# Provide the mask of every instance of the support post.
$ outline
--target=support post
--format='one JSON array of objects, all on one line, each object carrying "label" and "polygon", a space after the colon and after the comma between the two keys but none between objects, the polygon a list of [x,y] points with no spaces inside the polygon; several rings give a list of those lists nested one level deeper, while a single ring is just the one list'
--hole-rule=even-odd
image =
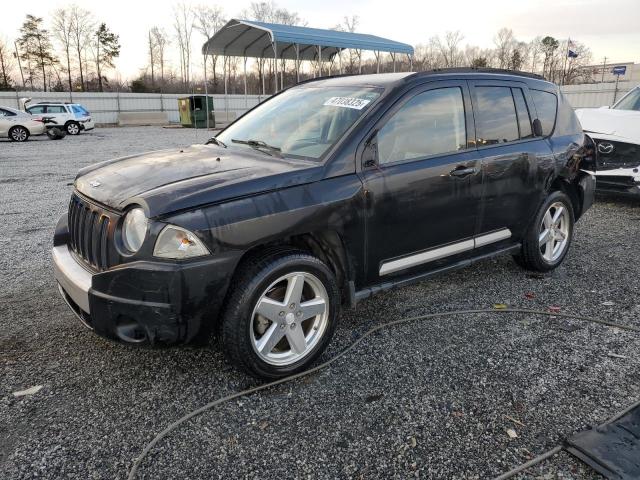
[{"label": "support post", "polygon": [[318,77],[321,77],[322,75],[322,54],[321,47],[322,46],[318,45]]},{"label": "support post", "polygon": [[245,56],[243,60],[244,68],[243,67],[244,79],[244,86],[245,106],[245,110],[249,109],[248,108],[247,89],[247,69],[246,71],[247,63],[247,57]]},{"label": "support post", "polygon": [[228,80],[227,82],[228,76],[228,57],[224,53],[223,62],[224,89],[225,107],[225,111],[226,121],[228,122],[229,115],[228,106]]},{"label": "support post", "polygon": [[377,66],[376,73],[380,73],[380,52],[378,51],[376,51],[376,60]]},{"label": "support post", "polygon": [[299,44],[296,44],[296,84],[299,83]]},{"label": "support post", "polygon": [[396,58],[395,53],[390,54],[392,55],[393,65],[393,71],[395,74],[396,70]]},{"label": "support post", "polygon": [[339,52],[339,70],[341,76],[343,74],[342,57],[342,49],[340,49]]},{"label": "support post", "polygon": [[[204,80],[205,102],[206,124],[206,129],[209,130],[210,126],[209,121],[209,117],[208,96],[208,92],[207,69],[207,55],[205,52],[204,57]],[[160,100],[162,104],[162,96]]]},{"label": "support post", "polygon": [[273,41],[274,57],[274,75],[275,89],[274,93],[278,93],[278,72],[277,51],[277,42]]},{"label": "support post", "polygon": [[409,64],[409,71],[412,71],[413,69],[413,56],[410,54],[408,54]]},{"label": "support post", "polygon": [[264,70],[264,66],[266,61],[263,56],[261,61],[260,66],[262,81],[262,94],[263,96],[266,95],[265,81]]},{"label": "support post", "polygon": [[358,54],[359,60],[359,74],[362,74],[362,49],[359,50],[359,56]]}]

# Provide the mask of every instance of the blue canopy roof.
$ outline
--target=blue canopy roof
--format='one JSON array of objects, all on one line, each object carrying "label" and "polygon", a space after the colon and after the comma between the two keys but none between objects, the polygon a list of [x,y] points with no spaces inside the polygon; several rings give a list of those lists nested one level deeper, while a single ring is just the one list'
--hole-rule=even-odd
[{"label": "blue canopy roof", "polygon": [[342,49],[354,49],[406,54],[412,55],[414,51],[412,46],[399,42],[372,35],[339,31],[269,23],[256,21],[232,19],[204,44],[202,50],[203,54],[268,58],[274,58],[274,44],[277,48],[277,58],[296,59],[296,45],[301,60],[312,60],[317,59],[319,46],[323,59],[329,59]]}]

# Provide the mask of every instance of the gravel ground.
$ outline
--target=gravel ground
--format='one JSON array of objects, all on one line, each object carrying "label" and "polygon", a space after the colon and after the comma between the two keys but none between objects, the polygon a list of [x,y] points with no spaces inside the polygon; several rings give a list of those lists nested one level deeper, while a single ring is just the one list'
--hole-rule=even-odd
[{"label": "gravel ground", "polygon": [[[386,329],[366,339],[356,350],[321,373],[222,406],[194,419],[158,445],[141,467],[139,478],[488,478],[503,472],[557,445],[564,437],[602,421],[640,397],[640,336],[599,325],[526,315],[484,314],[428,320]],[[140,349],[108,342],[85,330],[67,309],[55,289],[49,255],[53,228],[59,216],[65,213],[75,171],[82,166],[128,153],[204,141],[206,132],[142,127],[122,129],[104,129],[56,142],[37,139],[21,145],[0,141],[0,227],[4,246],[0,254],[0,478],[59,478],[80,479],[125,478],[133,460],[152,437],[180,416],[212,400],[257,384],[225,363],[217,345],[205,348]],[[640,204],[630,200],[602,198],[577,225],[574,242],[565,263],[552,274],[528,275],[507,258],[498,258],[410,287],[381,294],[344,313],[326,358],[331,357],[372,326],[409,315],[468,308],[490,308],[496,303],[543,309],[555,304],[563,310],[640,326],[640,269],[636,254]],[[601,478],[564,452],[527,472],[522,478]],[[38,393],[16,399],[11,392],[42,384]],[[509,438],[506,429],[515,429],[518,438]]]}]

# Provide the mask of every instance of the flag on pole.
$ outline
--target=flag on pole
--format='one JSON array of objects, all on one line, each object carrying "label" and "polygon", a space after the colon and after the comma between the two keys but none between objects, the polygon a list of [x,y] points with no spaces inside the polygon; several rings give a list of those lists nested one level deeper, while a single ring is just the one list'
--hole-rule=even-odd
[{"label": "flag on pole", "polygon": [[570,40],[572,39],[568,39],[567,48],[567,57],[570,58],[576,58],[578,57],[578,53],[576,51],[575,43]]}]

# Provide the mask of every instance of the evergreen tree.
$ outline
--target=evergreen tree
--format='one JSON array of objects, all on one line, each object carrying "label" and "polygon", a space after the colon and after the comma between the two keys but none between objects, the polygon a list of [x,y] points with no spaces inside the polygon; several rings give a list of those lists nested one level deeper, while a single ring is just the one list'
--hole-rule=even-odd
[{"label": "evergreen tree", "polygon": [[58,62],[53,52],[53,48],[49,33],[43,26],[43,19],[32,15],[28,14],[20,30],[21,37],[17,40],[21,50],[21,57],[30,67],[30,81],[32,88],[34,78],[38,69],[42,76],[42,80],[44,91],[47,91],[47,70]]},{"label": "evergreen tree", "polygon": [[103,88],[103,78],[102,71],[105,67],[114,68],[114,59],[118,57],[120,52],[119,36],[109,30],[105,23],[101,23],[96,33],[95,48],[95,55],[99,89],[100,92],[104,91]]}]

